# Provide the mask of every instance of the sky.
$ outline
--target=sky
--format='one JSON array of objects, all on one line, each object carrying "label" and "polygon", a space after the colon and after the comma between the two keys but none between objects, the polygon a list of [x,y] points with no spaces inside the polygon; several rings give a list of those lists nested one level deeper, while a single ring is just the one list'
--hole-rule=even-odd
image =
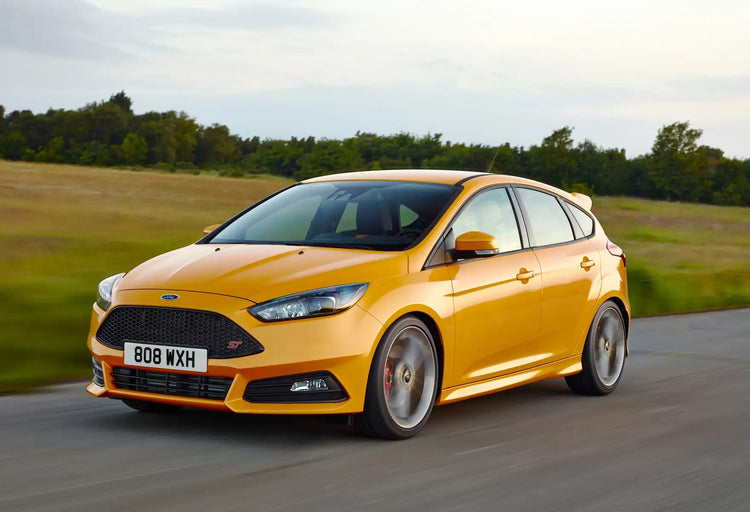
[{"label": "sky", "polygon": [[182,110],[202,124],[223,123],[241,137],[282,138],[297,137],[346,138],[360,131],[384,135],[405,132],[421,135],[441,133],[443,141],[529,147],[563,126],[571,126],[576,143],[587,139],[604,148],[625,148],[629,157],[648,153],[660,127],[682,120],[704,131],[700,143],[722,149],[728,157],[750,158],[750,3],[745,0],[552,1],[348,0],[199,1],[195,0],[0,0],[0,104],[9,112],[20,108],[42,113],[49,108],[76,109],[124,90],[133,101],[134,112]]}]

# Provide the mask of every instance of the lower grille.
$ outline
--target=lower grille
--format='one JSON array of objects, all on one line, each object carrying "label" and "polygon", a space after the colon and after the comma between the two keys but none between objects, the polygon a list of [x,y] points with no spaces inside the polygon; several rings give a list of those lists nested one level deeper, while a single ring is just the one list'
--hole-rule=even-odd
[{"label": "lower grille", "polygon": [[232,383],[233,378],[213,377],[202,375],[191,375],[118,367],[114,367],[112,372],[113,382],[117,388],[127,390],[204,399],[219,400],[224,400]]}]

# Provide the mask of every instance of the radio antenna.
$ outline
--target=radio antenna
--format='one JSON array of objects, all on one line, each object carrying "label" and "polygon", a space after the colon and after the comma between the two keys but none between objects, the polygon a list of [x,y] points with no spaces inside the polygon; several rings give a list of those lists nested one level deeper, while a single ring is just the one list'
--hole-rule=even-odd
[{"label": "radio antenna", "polygon": [[490,163],[488,167],[486,172],[489,173],[490,173],[495,161],[501,147],[501,145],[499,145],[496,150]]}]

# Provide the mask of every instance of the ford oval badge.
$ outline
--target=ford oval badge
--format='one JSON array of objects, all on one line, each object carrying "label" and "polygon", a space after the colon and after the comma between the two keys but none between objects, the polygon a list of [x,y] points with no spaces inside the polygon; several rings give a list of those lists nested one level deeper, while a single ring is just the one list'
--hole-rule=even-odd
[{"label": "ford oval badge", "polygon": [[167,300],[170,301],[175,300],[179,298],[179,295],[175,294],[165,294],[161,296],[162,301],[163,300]]}]

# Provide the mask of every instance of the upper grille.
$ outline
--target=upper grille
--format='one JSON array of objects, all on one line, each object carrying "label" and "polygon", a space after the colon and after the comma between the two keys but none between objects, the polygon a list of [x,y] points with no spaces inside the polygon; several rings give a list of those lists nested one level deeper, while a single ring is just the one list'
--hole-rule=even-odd
[{"label": "upper grille", "polygon": [[224,377],[212,377],[204,375],[191,375],[117,367],[114,367],[112,373],[113,383],[118,388],[128,390],[205,399],[224,400],[232,383],[233,379]]},{"label": "upper grille", "polygon": [[201,348],[207,349],[208,358],[231,358],[255,354],[264,351],[263,347],[243,329],[229,319],[217,313],[205,311],[161,307],[139,306],[119,306],[111,311],[100,327],[96,336],[100,342],[112,348],[122,349],[125,341],[151,343],[161,345]]}]

